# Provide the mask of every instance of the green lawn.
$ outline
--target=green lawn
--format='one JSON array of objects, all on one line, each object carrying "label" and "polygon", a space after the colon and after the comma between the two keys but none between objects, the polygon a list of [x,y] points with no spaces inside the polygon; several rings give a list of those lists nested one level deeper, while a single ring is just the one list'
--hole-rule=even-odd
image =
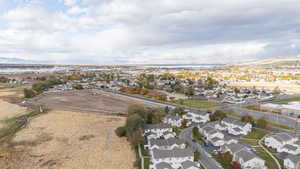
[{"label": "green lawn", "polygon": [[176,99],[175,104],[179,104],[182,105],[196,108],[201,109],[206,109],[214,107],[223,105],[224,104],[209,101],[207,100],[200,100],[190,99],[187,99],[183,100],[177,100]]},{"label": "green lawn", "polygon": [[245,136],[243,137],[249,139],[254,139],[258,140],[262,138],[267,134],[270,132],[261,129],[253,128],[252,131]]},{"label": "green lawn", "polygon": [[287,98],[273,101],[272,103],[283,104],[287,104],[292,101],[300,101],[300,96],[297,97]]},{"label": "green lawn", "polygon": [[219,156],[215,154],[211,153],[212,157],[220,164],[221,164],[221,166],[225,169],[230,169],[231,168],[230,161],[229,163]]},{"label": "green lawn", "polygon": [[255,147],[256,151],[257,151],[256,153],[258,156],[266,161],[267,168],[272,169],[278,169],[278,168],[275,161],[273,160],[271,156],[264,151],[263,148],[259,147]]},{"label": "green lawn", "polygon": [[229,110],[221,110],[221,111],[230,116],[235,116],[233,117],[241,118],[242,116],[238,114],[233,111]]},{"label": "green lawn", "polygon": [[150,159],[148,158],[144,158],[144,169],[149,169],[150,167]]},{"label": "green lawn", "polygon": [[284,129],[289,130],[294,130],[295,128],[289,126],[283,125],[278,123],[268,122],[271,126]]},{"label": "green lawn", "polygon": [[143,145],[141,145],[141,152],[143,156],[149,156],[149,151],[145,149]]}]

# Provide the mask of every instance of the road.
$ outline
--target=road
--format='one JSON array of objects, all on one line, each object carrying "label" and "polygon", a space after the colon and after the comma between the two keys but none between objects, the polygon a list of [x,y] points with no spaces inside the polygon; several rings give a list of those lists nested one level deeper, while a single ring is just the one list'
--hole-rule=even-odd
[{"label": "road", "polygon": [[294,118],[284,115],[277,114],[269,112],[264,112],[252,110],[247,109],[237,106],[233,105],[229,108],[226,108],[240,115],[244,115],[248,114],[257,119],[262,118],[266,119],[268,121],[276,123],[281,124],[292,127],[297,129],[297,131],[300,131],[300,123]]},{"label": "road", "polygon": [[180,133],[179,138],[185,140],[191,147],[194,151],[196,151],[200,152],[200,161],[204,168],[207,169],[223,169],[218,162],[215,161],[202,147],[198,144],[193,142],[192,133],[192,127],[185,129]]}]

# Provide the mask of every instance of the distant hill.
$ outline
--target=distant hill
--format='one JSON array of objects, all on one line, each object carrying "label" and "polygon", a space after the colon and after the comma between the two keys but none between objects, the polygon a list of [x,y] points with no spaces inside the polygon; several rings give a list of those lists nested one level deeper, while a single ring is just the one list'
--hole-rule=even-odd
[{"label": "distant hill", "polygon": [[273,57],[266,59],[259,60],[255,61],[248,62],[240,64],[238,64],[242,66],[245,65],[276,65],[300,65],[300,53],[299,55],[289,56],[281,56]]}]

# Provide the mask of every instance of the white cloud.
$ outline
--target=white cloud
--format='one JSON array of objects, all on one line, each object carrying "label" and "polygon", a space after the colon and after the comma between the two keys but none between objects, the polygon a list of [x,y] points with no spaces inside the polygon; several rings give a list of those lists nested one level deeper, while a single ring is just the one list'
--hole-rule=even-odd
[{"label": "white cloud", "polygon": [[76,4],[78,0],[64,0],[64,5],[68,6],[72,6]]},{"label": "white cloud", "polygon": [[[63,0],[64,4],[68,6],[66,10],[48,10],[47,6],[39,3],[32,3],[28,5],[19,6],[0,15],[0,23],[5,23],[5,27],[0,27],[0,56],[18,57],[63,62],[76,62],[84,60],[91,63],[209,63],[236,62],[253,58],[274,55],[278,52],[282,55],[300,52],[300,44],[298,40],[300,23],[299,14],[300,2],[296,0],[281,0],[275,1],[267,0],[262,3],[257,0],[246,0],[237,2],[232,0],[221,2],[217,0],[206,1],[192,0],[153,0],[149,1],[131,0],[80,0]],[[84,3],[84,7],[79,4]]]}]

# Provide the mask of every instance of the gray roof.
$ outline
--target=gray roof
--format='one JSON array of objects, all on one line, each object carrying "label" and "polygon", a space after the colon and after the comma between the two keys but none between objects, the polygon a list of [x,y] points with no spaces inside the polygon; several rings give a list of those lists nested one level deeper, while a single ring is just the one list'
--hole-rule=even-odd
[{"label": "gray roof", "polygon": [[218,132],[215,128],[208,126],[206,126],[202,128],[202,130],[211,135],[217,133]]},{"label": "gray roof", "polygon": [[237,132],[241,132],[242,130],[240,128],[236,127],[232,129],[235,130]]},{"label": "gray roof", "polygon": [[227,148],[234,154],[242,150],[248,149],[247,148],[247,147],[239,143],[235,144],[236,143],[232,143],[224,146]]},{"label": "gray roof", "polygon": [[190,149],[180,149],[168,150],[164,150],[154,149],[153,152],[153,158],[156,159],[174,158],[183,157],[192,157],[194,156],[194,152]]},{"label": "gray roof", "polygon": [[163,123],[159,123],[161,124],[147,124],[145,125],[145,129],[162,129],[171,128],[171,126]]},{"label": "gray roof", "polygon": [[237,153],[236,154],[236,160],[238,158],[242,158],[244,162],[250,161],[251,160],[255,158],[259,158],[258,156],[253,153],[247,150],[242,150]]},{"label": "gray roof", "polygon": [[180,116],[176,114],[177,115],[172,114],[168,114],[164,117],[167,119],[176,120],[176,121],[181,119],[181,117]]},{"label": "gray roof", "polygon": [[182,164],[182,169],[189,169],[191,167],[197,167],[198,168],[197,164],[195,162],[189,161],[184,161]]},{"label": "gray roof", "polygon": [[215,137],[211,139],[211,142],[215,143],[216,142],[221,140],[223,140],[218,137]]},{"label": "gray roof", "polygon": [[295,146],[288,144],[287,144],[282,147],[291,151],[296,151],[298,148]]},{"label": "gray roof", "polygon": [[150,139],[149,142],[151,146],[152,146],[156,145],[160,147],[163,146],[170,146],[175,145],[173,144],[180,145],[185,144],[185,141],[181,139],[175,138],[171,138],[167,139]]},{"label": "gray roof", "polygon": [[269,137],[273,137],[275,139],[279,142],[286,142],[293,139],[293,137],[286,133],[280,133],[278,134],[277,134],[269,136]]},{"label": "gray roof", "polygon": [[296,164],[298,162],[300,165],[300,155],[289,155],[284,159],[289,159],[294,163]]},{"label": "gray roof", "polygon": [[221,121],[228,123],[237,125],[241,127],[244,127],[247,123],[241,121],[237,119],[231,117],[227,117],[225,118]]},{"label": "gray roof", "polygon": [[165,162],[161,162],[156,164],[156,169],[175,169],[168,163]]}]

